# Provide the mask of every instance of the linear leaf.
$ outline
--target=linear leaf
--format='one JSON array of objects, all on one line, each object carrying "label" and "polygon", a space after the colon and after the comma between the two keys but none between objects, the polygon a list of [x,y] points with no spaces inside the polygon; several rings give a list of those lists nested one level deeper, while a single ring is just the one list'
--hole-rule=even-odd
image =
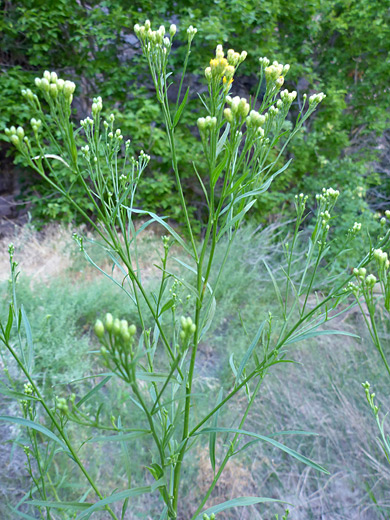
[{"label": "linear leaf", "polygon": [[[211,465],[214,473],[215,473],[215,463],[216,463],[215,459],[216,437],[216,432],[211,432],[209,438],[209,452]],[[221,387],[217,398],[216,405],[217,406],[221,403],[223,395],[223,388]],[[217,427],[218,416],[220,410],[217,410],[213,417],[213,421],[212,423],[213,427]]]},{"label": "linear leaf", "polygon": [[26,427],[34,429],[42,433],[59,444],[65,451],[69,453],[69,451],[67,447],[63,441],[59,439],[56,435],[45,427],[39,424],[27,419],[17,417],[5,416],[0,416],[0,421],[8,422],[20,425]]},{"label": "linear leaf", "polygon": [[137,438],[143,437],[151,433],[149,430],[141,430],[137,431],[133,431],[128,433],[113,435],[104,436],[100,436],[94,437],[85,442],[87,443],[98,442],[119,442],[131,440]]},{"label": "linear leaf", "polygon": [[[137,379],[150,382],[165,382],[169,375],[169,373],[151,372],[149,372],[138,370],[137,369],[136,374]],[[171,380],[172,378],[176,383],[177,381],[176,377],[171,376]]]},{"label": "linear leaf", "polygon": [[109,375],[92,389],[77,402],[76,405],[77,409],[79,407],[88,400],[97,392],[111,379],[112,375]]},{"label": "linear leaf", "polygon": [[149,215],[152,219],[162,225],[175,239],[192,258],[193,256],[193,252],[186,243],[174,229],[166,222],[160,217],[154,213],[149,211],[134,209],[134,208],[130,211],[140,214],[145,214]]},{"label": "linear leaf", "polygon": [[254,349],[258,343],[261,337],[262,332],[264,328],[266,321],[264,320],[260,325],[255,337],[246,352],[241,362],[237,372],[236,379],[236,385],[239,381],[243,371],[251,356]]},{"label": "linear leaf", "polygon": [[32,334],[31,327],[24,308],[23,303],[21,306],[21,314],[26,334],[27,344],[28,347],[27,366],[29,373],[31,370],[32,364],[34,357],[34,348]]},{"label": "linear leaf", "polygon": [[260,503],[271,502],[288,503],[283,501],[275,499],[262,497],[237,497],[237,498],[229,500],[211,507],[196,516],[194,520],[197,520],[202,518],[204,514],[210,515],[214,513],[215,514],[230,508],[237,507],[243,507],[252,505]]},{"label": "linear leaf", "polygon": [[32,500],[25,503],[40,507],[48,507],[56,509],[72,509],[81,510],[86,509],[90,507],[90,503],[76,502],[62,502],[50,501]]},{"label": "linear leaf", "polygon": [[316,330],[314,331],[308,332],[303,334],[294,336],[286,341],[284,344],[287,345],[287,344],[291,344],[308,339],[312,337],[314,337],[322,335],[343,335],[357,338],[361,338],[358,335],[344,331],[332,330],[322,330],[320,331]]},{"label": "linear leaf", "polygon": [[99,510],[112,503],[132,497],[141,495],[146,493],[150,493],[152,490],[151,486],[142,487],[134,488],[120,492],[116,493],[97,502],[77,516],[75,520],[80,520],[85,517],[90,515],[93,511]]},{"label": "linear leaf", "polygon": [[223,149],[224,146],[229,133],[230,128],[230,124],[228,122],[224,131],[224,132],[219,140],[217,144],[216,151],[216,158],[220,154]]},{"label": "linear leaf", "polygon": [[8,342],[10,337],[10,333],[12,328],[13,320],[13,310],[11,304],[9,307],[9,311],[7,323],[4,334],[6,342]]},{"label": "linear leaf", "polygon": [[226,428],[217,427],[213,428],[205,428],[200,431],[193,434],[194,435],[208,434],[214,431],[222,433],[236,433],[253,437],[271,444],[281,450],[307,465],[319,471],[328,474],[330,473],[327,470],[318,464],[314,462],[292,449],[280,443],[269,437],[258,434],[244,430],[232,428]]},{"label": "linear leaf", "polygon": [[174,117],[173,123],[173,127],[175,127],[178,123],[180,119],[182,113],[186,105],[189,92],[189,88],[188,86],[184,97],[179,107],[178,108]]}]

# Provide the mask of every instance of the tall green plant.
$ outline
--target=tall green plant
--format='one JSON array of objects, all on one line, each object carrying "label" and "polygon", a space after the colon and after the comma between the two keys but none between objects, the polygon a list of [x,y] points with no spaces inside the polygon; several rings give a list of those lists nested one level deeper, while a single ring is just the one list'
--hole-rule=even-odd
[{"label": "tall green plant", "polygon": [[[177,129],[187,104],[189,89],[183,90],[183,80],[196,29],[190,26],[187,31],[187,52],[174,109],[169,105],[168,94],[171,78],[168,62],[177,27],[152,29],[149,21],[134,28],[148,64],[165,125],[175,179],[187,231],[185,239],[161,217],[150,211],[135,208],[136,192],[149,158],[142,150],[137,157],[130,155],[130,144],[115,125],[114,115],[102,120],[103,103],[100,95],[93,100],[91,116],[81,121],[81,128],[75,130],[70,118],[75,84],[47,71],[35,81],[39,96],[27,88],[22,92],[35,114],[31,121],[33,140],[21,126],[7,129],[6,134],[32,168],[75,207],[89,222],[122,278],[121,283],[109,273],[104,273],[125,292],[138,314],[137,324],[131,324],[109,313],[95,323],[94,331],[101,344],[100,361],[108,371],[97,373],[105,377],[84,396],[59,397],[53,402],[46,398],[34,373],[34,344],[26,314],[17,301],[15,286],[17,267],[12,246],[10,252],[13,292],[7,323],[2,324],[1,340],[27,382],[23,392],[18,391],[18,382],[11,380],[3,390],[21,401],[22,417],[4,417],[0,419],[27,427],[32,442],[25,452],[36,459],[37,465],[28,466],[34,483],[28,504],[37,508],[41,518],[68,517],[74,510],[79,520],[103,509],[114,519],[124,518],[134,495],[157,492],[161,498],[161,519],[183,517],[180,507],[183,471],[197,442],[207,438],[214,478],[205,495],[200,498],[191,520],[210,517],[228,508],[276,501],[265,497],[238,497],[202,511],[230,458],[259,442],[268,443],[316,470],[327,473],[323,467],[277,440],[276,436],[309,434],[300,431],[265,434],[247,431],[245,423],[268,371],[276,364],[289,362],[287,351],[289,345],[322,334],[343,333],[321,327],[343,311],[338,309],[349,293],[343,288],[353,275],[336,284],[312,305],[309,298],[318,281],[319,270],[329,252],[328,236],[334,207],[339,194],[337,190],[325,189],[317,196],[316,223],[307,245],[306,259],[297,279],[292,275],[302,222],[306,216],[306,197],[302,194],[295,198],[296,223],[285,250],[285,283],[281,285],[274,277],[274,266],[266,266],[274,285],[280,309],[279,320],[270,314],[259,319],[258,330],[239,363],[230,358],[234,381],[227,387],[221,383],[218,397],[207,413],[199,415],[194,385],[199,344],[206,338],[217,304],[215,296],[228,254],[234,254],[234,241],[241,223],[257,199],[266,192],[275,178],[286,170],[289,163],[276,170],[280,156],[324,97],[322,93],[304,97],[296,122],[286,133],[284,123],[296,93],[281,89],[290,66],[259,58],[259,80],[256,95],[250,100],[230,95],[237,70],[246,57],[246,52],[224,51],[220,44],[205,71],[208,94],[200,97],[206,114],[197,121],[204,154],[205,170],[192,162],[194,174],[202,190],[208,211],[206,231],[202,240],[197,242],[182,187],[181,168],[177,154]],[[91,475],[82,459],[79,440],[71,438],[69,425],[73,422],[92,430],[106,430],[108,435],[98,437],[104,441],[120,441],[124,447],[133,439],[145,437],[152,439],[154,447],[146,466],[154,480],[152,484],[131,489],[128,469],[130,462],[126,455],[124,465],[129,487],[119,491],[108,490]],[[144,419],[140,425],[123,424],[120,418],[110,417],[100,408],[87,415],[82,406],[109,381],[117,378],[128,385],[132,403],[142,412]],[[137,243],[140,235],[151,222],[160,225],[165,233],[158,270],[160,274],[159,288],[151,294],[143,278]],[[60,453],[66,454],[80,471],[86,482],[85,492],[71,502],[62,501],[49,474],[53,459]],[[246,407],[234,427],[221,426],[225,405],[239,394],[247,395]],[[93,220],[72,197],[72,187],[80,184],[95,212]],[[55,167],[57,161],[67,168],[72,182],[65,187]],[[194,301],[193,306],[184,307],[177,295],[179,285]],[[88,253],[83,237],[76,235],[76,239],[89,262],[96,265]],[[220,266],[214,261],[217,247],[226,247]],[[84,145],[78,150],[75,137],[79,132],[85,137]],[[136,229],[133,219],[141,214],[146,220]],[[188,272],[188,278],[179,278],[177,267]],[[348,237],[353,238],[361,226],[356,223]],[[228,439],[222,448],[218,448],[217,437]],[[84,501],[91,491],[95,494],[93,503]],[[358,266],[363,268],[371,257],[370,253]],[[56,153],[46,153],[47,142]],[[113,505],[122,502],[120,513]],[[378,245],[387,243],[387,234]],[[49,443],[40,442],[43,435]],[[260,109],[254,110],[259,99]]]}]

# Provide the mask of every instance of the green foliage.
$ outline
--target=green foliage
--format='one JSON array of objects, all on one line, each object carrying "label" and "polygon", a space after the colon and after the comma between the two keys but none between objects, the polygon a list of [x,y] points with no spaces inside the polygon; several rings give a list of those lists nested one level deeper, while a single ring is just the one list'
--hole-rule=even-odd
[{"label": "green foliage", "polygon": [[[304,90],[323,90],[327,95],[326,102],[306,128],[310,131],[296,140],[288,155],[294,159],[287,177],[276,181],[274,191],[257,207],[256,218],[263,221],[271,214],[279,214],[291,189],[314,191],[316,182],[342,188],[345,180],[337,172],[358,177],[356,184],[366,189],[378,181],[368,165],[378,153],[376,138],[388,125],[387,87],[389,72],[388,54],[390,49],[389,11],[385,3],[368,2],[364,0],[340,1],[301,0],[293,3],[286,0],[259,2],[252,0],[224,0],[220,2],[189,2],[174,4],[165,0],[154,2],[92,2],[87,6],[74,0],[69,1],[43,2],[39,0],[25,0],[7,5],[0,26],[2,50],[5,73],[0,76],[0,85],[3,100],[0,113],[0,129],[16,120],[23,124],[31,115],[21,102],[17,78],[30,87],[38,69],[47,68],[78,77],[77,104],[79,117],[84,117],[88,99],[97,94],[116,104],[117,111],[123,114],[122,133],[152,157],[140,189],[140,203],[156,210],[169,206],[175,219],[181,221],[178,196],[172,185],[172,173],[169,155],[164,139],[164,129],[159,109],[154,99],[150,98],[141,106],[140,99],[145,90],[150,93],[152,85],[146,74],[146,68],[137,51],[139,45],[134,38],[132,27],[142,13],[158,22],[180,19],[181,26],[196,25],[202,42],[190,56],[188,69],[192,74],[190,82],[200,89],[203,81],[198,72],[207,65],[215,41],[248,51],[249,58],[242,68],[245,77],[239,87],[254,94],[255,84],[253,79],[258,70],[257,57],[270,54],[280,61],[292,63],[292,72],[286,83],[287,88],[298,90],[298,98],[292,109],[298,112]],[[44,220],[48,217],[70,220],[75,216],[62,199],[29,173],[25,178],[34,180],[26,183],[26,189],[34,202],[33,216]],[[181,133],[178,154],[184,179],[193,177],[191,159],[199,153],[193,127],[200,104],[195,97],[190,102],[191,112]],[[180,73],[186,38],[185,30],[180,30],[172,54],[174,74]],[[202,197],[190,182],[184,182],[183,190],[204,219]],[[353,207],[353,200],[345,194],[342,209],[347,215]],[[350,160],[345,171],[345,157]],[[82,194],[75,195],[82,204]],[[332,162],[331,177],[328,162]]]}]

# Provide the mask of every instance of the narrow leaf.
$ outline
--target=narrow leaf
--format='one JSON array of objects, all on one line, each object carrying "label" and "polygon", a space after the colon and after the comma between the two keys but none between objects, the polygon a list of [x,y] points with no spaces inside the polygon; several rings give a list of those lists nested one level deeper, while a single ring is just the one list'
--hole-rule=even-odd
[{"label": "narrow leaf", "polygon": [[21,314],[26,334],[27,344],[28,347],[27,366],[29,373],[31,370],[32,364],[34,356],[34,348],[32,334],[31,327],[24,309],[23,303],[21,306]]},{"label": "narrow leaf", "polygon": [[251,356],[254,349],[257,345],[261,337],[262,332],[266,323],[265,319],[260,325],[255,337],[246,352],[241,362],[237,372],[236,379],[236,384],[238,384],[243,371]]},{"label": "narrow leaf", "polygon": [[69,451],[67,447],[63,441],[59,439],[56,435],[45,427],[39,424],[27,419],[16,417],[4,416],[0,416],[0,421],[8,422],[20,425],[26,427],[31,428],[42,433],[59,444],[65,451],[69,453]]},{"label": "narrow leaf", "polygon": [[[216,440],[216,432],[211,432],[209,438],[209,452],[211,465],[214,473],[215,473],[215,466],[216,462],[215,458]],[[212,425],[214,428],[217,427],[218,418],[219,412],[221,410],[217,410],[213,417]],[[216,407],[221,403],[223,395],[223,389],[221,386],[221,388],[218,395],[216,403]]]},{"label": "narrow leaf", "polygon": [[93,512],[97,510],[100,510],[106,506],[115,502],[120,501],[132,497],[141,495],[146,493],[150,493],[152,489],[151,486],[145,486],[131,489],[116,493],[97,502],[77,516],[75,520],[80,520],[88,516]]},{"label": "narrow leaf", "polygon": [[314,462],[292,449],[280,443],[269,437],[265,436],[239,429],[231,428],[226,428],[217,427],[213,428],[205,428],[200,431],[193,434],[194,435],[208,434],[214,431],[222,433],[236,433],[253,437],[271,444],[281,450],[307,465],[319,471],[328,474],[330,473],[327,470],[318,464]]},{"label": "narrow leaf", "polygon": [[133,431],[128,433],[122,433],[115,435],[101,436],[97,436],[92,438],[87,441],[87,443],[98,442],[119,442],[131,440],[149,435],[151,432],[148,430],[141,430],[137,431]]},{"label": "narrow leaf", "polygon": [[224,502],[217,505],[211,507],[196,516],[194,520],[197,520],[203,518],[203,515],[208,514],[206,515],[216,514],[227,509],[237,507],[243,507],[252,505],[260,503],[271,502],[288,503],[283,501],[275,499],[262,497],[237,497],[237,498],[230,500]]},{"label": "narrow leaf", "polygon": [[325,330],[317,331],[319,330],[316,330],[302,334],[294,336],[286,341],[284,344],[287,345],[287,344],[291,344],[308,339],[312,337],[314,337],[322,335],[343,335],[352,337],[357,338],[361,338],[358,335],[344,331],[332,330]]},{"label": "narrow leaf", "polygon": [[88,400],[97,392],[111,379],[112,375],[109,375],[98,384],[85,395],[76,403],[76,407],[78,408],[79,407]]},{"label": "narrow leaf", "polygon": [[48,501],[36,500],[35,500],[25,502],[27,503],[39,507],[48,507],[56,509],[72,509],[81,510],[86,509],[90,507],[90,503],[76,502],[64,502]]},{"label": "narrow leaf", "polygon": [[173,127],[175,127],[178,123],[180,119],[182,113],[186,105],[189,92],[189,88],[188,86],[184,97],[179,107],[178,108],[174,117],[173,123]]}]

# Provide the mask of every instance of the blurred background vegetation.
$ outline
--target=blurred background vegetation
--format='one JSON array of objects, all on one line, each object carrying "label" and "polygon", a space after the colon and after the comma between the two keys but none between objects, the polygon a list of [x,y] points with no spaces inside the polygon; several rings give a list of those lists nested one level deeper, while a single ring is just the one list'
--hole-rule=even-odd
[{"label": "blurred background vegetation", "polygon": [[[186,28],[191,24],[199,28],[189,63],[190,102],[183,123],[177,132],[180,165],[187,195],[192,204],[193,214],[200,223],[204,215],[202,196],[193,174],[192,160],[202,161],[195,123],[201,109],[197,94],[205,89],[203,71],[219,42],[226,48],[249,51],[233,89],[234,94],[250,96],[256,90],[259,56],[266,56],[292,66],[286,82],[286,88],[299,92],[294,109],[296,116],[304,92],[325,91],[327,98],[289,149],[287,158],[294,158],[291,165],[258,203],[252,218],[258,222],[273,221],[290,210],[291,192],[312,192],[330,186],[341,191],[337,232],[343,235],[354,220],[368,224],[373,232],[378,215],[390,199],[389,136],[387,126],[389,121],[390,9],[387,1],[347,0],[218,0],[172,2],[164,0],[142,1],[24,0],[13,2],[5,0],[2,4],[0,62],[0,132],[9,124],[26,124],[31,116],[20,94],[21,86],[33,86],[34,78],[45,69],[57,71],[62,77],[77,81],[75,123],[88,114],[93,96],[102,95],[107,113],[114,112],[124,135],[131,138],[135,150],[144,149],[152,158],[140,190],[139,205],[165,213],[180,223],[181,214],[159,108],[152,94],[153,88],[133,30],[134,23],[150,18],[154,25],[175,22],[179,29],[173,50],[171,63],[174,74],[180,74],[186,45]],[[0,137],[0,154],[2,170],[11,169],[13,175],[18,175],[22,201],[29,201],[33,219],[37,225],[52,220],[73,221],[76,216],[72,207],[31,171],[19,164],[12,166],[13,153],[3,133]],[[83,197],[75,191],[74,198]]]}]

